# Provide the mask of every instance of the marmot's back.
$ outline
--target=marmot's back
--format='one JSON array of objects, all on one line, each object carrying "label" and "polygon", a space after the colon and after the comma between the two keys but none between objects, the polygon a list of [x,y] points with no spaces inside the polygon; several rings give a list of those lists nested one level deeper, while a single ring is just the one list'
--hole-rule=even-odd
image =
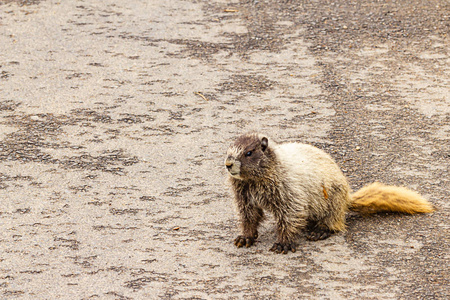
[{"label": "marmot's back", "polygon": [[337,184],[343,184],[347,185],[346,179],[339,167],[329,155],[323,151],[311,145],[299,143],[287,143],[274,146],[274,152],[280,164],[284,171],[289,173],[289,177],[294,177],[300,182],[311,181],[310,184],[321,185],[330,185],[334,182]]}]

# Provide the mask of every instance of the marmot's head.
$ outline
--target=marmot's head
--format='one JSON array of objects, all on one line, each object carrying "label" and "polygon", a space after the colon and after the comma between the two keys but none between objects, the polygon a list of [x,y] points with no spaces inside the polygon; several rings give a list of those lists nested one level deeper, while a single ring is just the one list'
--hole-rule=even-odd
[{"label": "marmot's head", "polygon": [[273,160],[273,153],[269,147],[269,139],[263,135],[255,133],[245,134],[237,138],[235,142],[229,148],[227,152],[227,156],[225,161],[225,165],[231,176],[236,179],[245,180],[251,179],[256,180],[265,176],[268,168]]}]

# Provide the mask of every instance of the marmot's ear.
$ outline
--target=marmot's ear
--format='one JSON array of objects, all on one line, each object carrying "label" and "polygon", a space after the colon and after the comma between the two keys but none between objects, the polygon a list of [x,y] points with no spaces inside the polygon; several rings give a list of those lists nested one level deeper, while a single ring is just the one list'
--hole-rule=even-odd
[{"label": "marmot's ear", "polygon": [[268,141],[267,137],[262,137],[261,142],[261,147],[263,152],[267,149],[268,145]]}]

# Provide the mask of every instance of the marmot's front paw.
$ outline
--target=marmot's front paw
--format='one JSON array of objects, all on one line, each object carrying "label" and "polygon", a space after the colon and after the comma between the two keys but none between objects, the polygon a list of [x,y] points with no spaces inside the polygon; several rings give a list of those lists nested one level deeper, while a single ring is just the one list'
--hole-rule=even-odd
[{"label": "marmot's front paw", "polygon": [[234,240],[234,244],[239,248],[244,246],[248,248],[249,247],[253,245],[256,239],[256,237],[252,237],[240,235]]},{"label": "marmot's front paw", "polygon": [[296,252],[296,245],[293,243],[274,243],[274,244],[270,250],[271,251],[278,253],[280,253],[287,254],[289,251]]}]

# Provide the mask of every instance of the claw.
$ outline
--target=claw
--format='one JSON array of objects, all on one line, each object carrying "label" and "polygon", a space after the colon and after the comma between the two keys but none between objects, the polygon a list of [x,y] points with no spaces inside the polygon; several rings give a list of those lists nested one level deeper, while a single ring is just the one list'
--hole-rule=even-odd
[{"label": "claw", "polygon": [[244,246],[247,248],[253,245],[255,241],[255,238],[251,237],[248,237],[240,235],[234,240],[234,244],[239,248],[243,247]]},{"label": "claw", "polygon": [[295,251],[296,253],[296,245],[293,243],[273,243],[275,244],[271,247],[270,251],[278,253],[280,253],[286,254],[290,251],[294,253]]},{"label": "claw", "polygon": [[324,229],[319,227],[314,227],[309,233],[308,231],[307,237],[309,240],[316,241],[325,239],[329,237],[333,234],[333,232],[327,228],[328,229]]}]

